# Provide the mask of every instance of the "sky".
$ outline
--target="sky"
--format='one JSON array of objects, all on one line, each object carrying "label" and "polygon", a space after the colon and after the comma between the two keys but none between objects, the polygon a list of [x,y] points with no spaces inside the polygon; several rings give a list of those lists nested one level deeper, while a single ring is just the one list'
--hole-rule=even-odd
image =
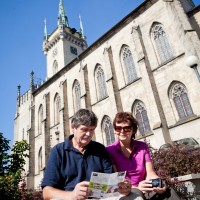
[{"label": "sky", "polygon": [[[57,21],[59,0],[6,0],[1,0],[0,5],[0,24],[1,28],[0,33],[0,130],[4,135],[4,137],[10,140],[10,145],[13,145],[14,129],[14,121],[16,110],[17,86],[21,84],[21,96],[29,89],[30,83],[30,72],[34,71],[37,80],[45,80],[46,76],[46,58],[42,51],[42,45],[44,34],[44,20],[46,17],[47,25],[47,31],[49,35],[57,26]],[[63,1],[70,28],[75,28],[79,31],[80,30],[79,19],[79,13],[81,16],[83,25],[84,33],[87,38],[88,45],[90,45],[94,42],[123,18],[143,2],[143,0],[63,0]],[[195,5],[200,5],[200,0],[194,0]]]}]

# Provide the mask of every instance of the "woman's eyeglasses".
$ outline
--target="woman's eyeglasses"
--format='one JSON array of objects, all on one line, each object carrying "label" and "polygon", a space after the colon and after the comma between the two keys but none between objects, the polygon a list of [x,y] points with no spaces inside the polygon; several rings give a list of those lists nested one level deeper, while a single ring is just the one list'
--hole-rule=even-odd
[{"label": "woman's eyeglasses", "polygon": [[132,130],[132,126],[126,126],[122,127],[120,126],[116,126],[115,129],[116,132],[121,132],[123,128],[124,133],[125,132],[130,132]]}]

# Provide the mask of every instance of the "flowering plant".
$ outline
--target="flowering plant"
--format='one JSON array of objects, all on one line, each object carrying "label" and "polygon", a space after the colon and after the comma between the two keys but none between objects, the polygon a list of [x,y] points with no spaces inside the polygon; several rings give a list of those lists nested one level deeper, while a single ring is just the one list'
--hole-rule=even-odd
[{"label": "flowering plant", "polygon": [[154,168],[156,172],[161,178],[165,180],[166,184],[170,187],[174,188],[181,197],[188,197],[188,195],[195,195],[193,194],[187,194],[187,190],[184,187],[184,183],[180,183],[177,178],[177,177],[186,175],[191,174],[195,174],[200,173],[200,148],[189,148],[184,145],[168,145],[170,146],[166,149],[161,149],[155,150],[150,147],[151,157],[152,155],[152,161]]}]

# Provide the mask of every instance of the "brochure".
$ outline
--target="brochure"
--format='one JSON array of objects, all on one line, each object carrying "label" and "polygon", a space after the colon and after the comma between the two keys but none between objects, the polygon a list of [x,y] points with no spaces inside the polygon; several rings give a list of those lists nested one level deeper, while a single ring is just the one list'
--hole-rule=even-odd
[{"label": "brochure", "polygon": [[123,182],[125,178],[126,172],[117,172],[110,174],[96,172],[92,172],[90,180],[89,187],[91,189],[92,193],[90,197],[100,199],[115,197],[120,197],[121,195],[117,191],[119,182]]}]

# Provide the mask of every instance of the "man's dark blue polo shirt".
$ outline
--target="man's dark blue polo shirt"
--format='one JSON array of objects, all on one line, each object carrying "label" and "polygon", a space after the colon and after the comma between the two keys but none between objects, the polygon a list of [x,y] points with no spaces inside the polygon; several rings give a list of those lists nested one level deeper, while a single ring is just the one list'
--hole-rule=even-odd
[{"label": "man's dark blue polo shirt", "polygon": [[42,182],[42,187],[51,186],[63,190],[72,191],[75,187],[77,183],[84,181],[90,181],[91,171],[97,172],[108,173],[112,173],[112,166],[110,161],[109,156],[104,146],[98,142],[92,141],[87,145],[86,150],[83,154],[81,153],[71,145],[70,140],[74,137],[71,134],[64,143],[60,143],[53,147],[46,167],[45,172],[44,178]]}]

